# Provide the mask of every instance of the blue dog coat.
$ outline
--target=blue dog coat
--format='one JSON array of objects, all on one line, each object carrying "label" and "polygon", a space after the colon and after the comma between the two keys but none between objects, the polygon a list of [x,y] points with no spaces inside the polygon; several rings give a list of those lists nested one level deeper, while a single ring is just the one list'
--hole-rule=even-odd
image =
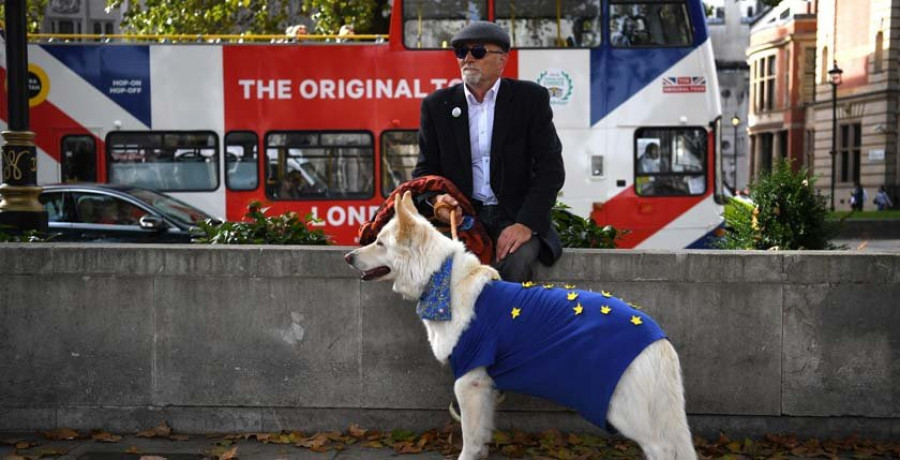
[{"label": "blue dog coat", "polygon": [[539,396],[576,410],[595,425],[605,429],[609,402],[621,376],[632,361],[650,344],[667,336],[652,319],[622,301],[607,294],[557,288],[547,289],[542,286],[493,281],[486,284],[475,305],[475,317],[460,337],[450,356],[450,362],[456,379],[477,367],[485,366],[497,389]]}]

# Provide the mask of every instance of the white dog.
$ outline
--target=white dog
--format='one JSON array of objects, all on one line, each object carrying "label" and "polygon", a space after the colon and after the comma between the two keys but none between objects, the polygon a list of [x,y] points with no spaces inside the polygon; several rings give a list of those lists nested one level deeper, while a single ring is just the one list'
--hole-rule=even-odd
[{"label": "white dog", "polygon": [[417,313],[422,317],[433,352],[438,361],[450,363],[457,378],[454,388],[461,410],[463,446],[459,459],[486,458],[492,434],[497,389],[538,395],[575,409],[592,422],[604,428],[607,421],[622,434],[638,443],[649,460],[696,459],[686,418],[680,364],[675,350],[653,320],[606,292],[602,294],[523,283],[503,283],[494,269],[483,264],[460,243],[444,236],[417,212],[408,192],[395,200],[395,216],[380,232],[375,242],[346,254],[345,260],[363,273],[362,280],[393,281],[393,290],[406,298],[418,300]]}]

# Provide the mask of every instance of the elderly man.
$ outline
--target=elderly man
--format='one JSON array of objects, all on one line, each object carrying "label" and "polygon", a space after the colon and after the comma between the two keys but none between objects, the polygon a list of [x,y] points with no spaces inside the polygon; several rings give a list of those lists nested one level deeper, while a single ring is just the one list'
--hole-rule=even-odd
[{"label": "elderly man", "polygon": [[[561,153],[562,147],[552,121],[552,111],[547,90],[536,83],[500,77],[508,60],[510,41],[506,32],[494,23],[478,21],[470,24],[458,32],[451,40],[464,83],[436,91],[424,99],[421,108],[421,120],[418,138],[420,153],[413,176],[439,175],[452,181],[473,203],[479,220],[483,223],[495,244],[496,254],[495,266],[505,281],[526,281],[531,279],[536,259],[550,266],[561,255],[561,242],[551,222],[551,209],[564,182],[565,174]],[[447,203],[436,207],[436,218],[449,223],[450,208],[462,215],[457,201],[448,194],[434,196],[430,204]]]}]

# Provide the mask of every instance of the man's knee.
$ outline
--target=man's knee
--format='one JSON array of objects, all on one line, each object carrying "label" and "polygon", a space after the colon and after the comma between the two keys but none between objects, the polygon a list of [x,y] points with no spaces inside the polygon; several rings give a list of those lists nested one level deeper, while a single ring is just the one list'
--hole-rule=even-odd
[{"label": "man's knee", "polygon": [[534,236],[531,239],[501,261],[494,265],[499,272],[501,277],[504,281],[517,282],[521,282],[528,281],[533,279],[534,266],[537,262],[540,249],[540,240]]}]

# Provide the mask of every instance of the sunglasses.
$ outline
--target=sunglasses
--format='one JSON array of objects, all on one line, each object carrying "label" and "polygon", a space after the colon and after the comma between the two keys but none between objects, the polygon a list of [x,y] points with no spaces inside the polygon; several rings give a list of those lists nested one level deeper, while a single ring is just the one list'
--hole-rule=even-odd
[{"label": "sunglasses", "polygon": [[478,60],[483,59],[488,53],[497,54],[504,54],[504,51],[490,50],[486,49],[484,46],[479,44],[471,47],[455,47],[454,52],[455,56],[459,59],[465,59],[470,50],[473,57]]}]

